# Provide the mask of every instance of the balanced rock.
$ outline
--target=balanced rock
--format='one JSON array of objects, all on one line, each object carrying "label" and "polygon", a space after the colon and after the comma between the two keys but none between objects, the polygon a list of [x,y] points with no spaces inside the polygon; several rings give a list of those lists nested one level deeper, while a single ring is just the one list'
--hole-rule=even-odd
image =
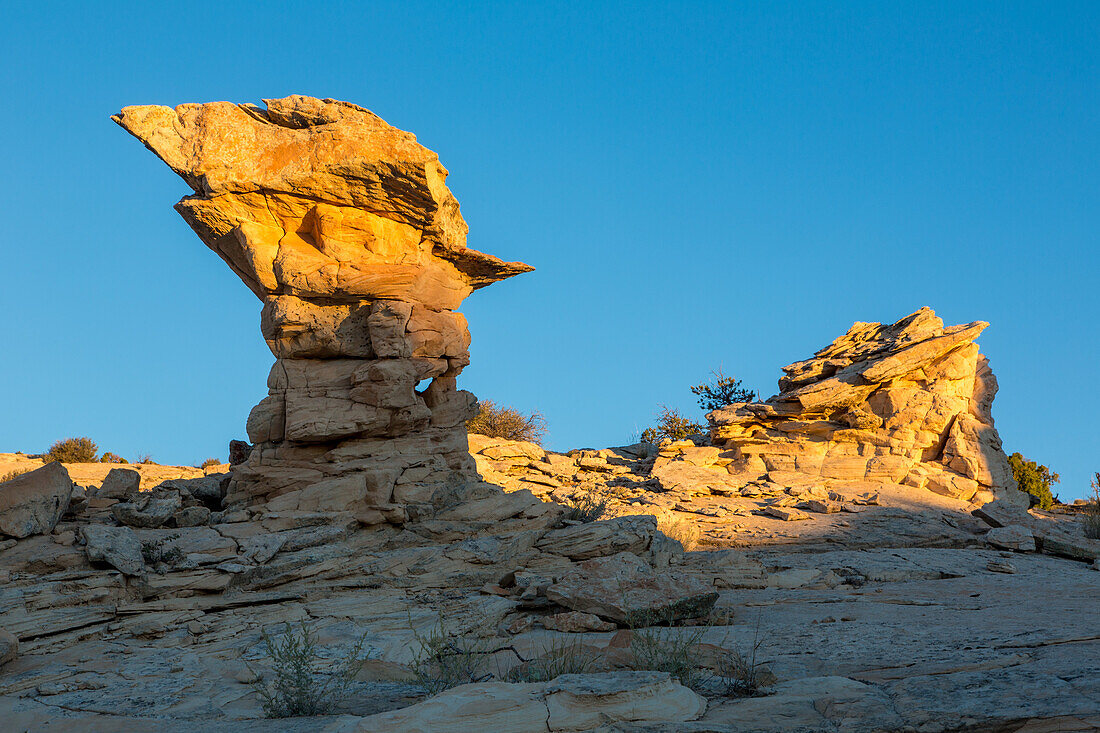
[{"label": "balanced rock", "polygon": [[990,412],[998,384],[975,340],[988,324],[980,322],[946,328],[931,309],[925,307],[893,324],[855,323],[845,334],[807,360],[784,367],[785,376],[779,380],[780,393],[763,402],[733,404],[708,413],[712,440],[732,458],[729,473],[795,472],[820,479],[901,483],[979,504],[998,498],[1027,507],[1026,495],[1018,491]]},{"label": "balanced rock", "polygon": [[51,462],[37,469],[0,484],[0,534],[22,539],[31,535],[48,533],[55,527],[68,507],[73,488],[73,484],[66,469],[60,462]]},{"label": "balanced rock", "polygon": [[280,496],[279,511],[341,511],[364,517],[401,517],[395,506],[428,503],[436,491],[456,481],[477,479],[463,424],[475,410],[476,398],[456,387],[456,377],[469,362],[469,335],[464,317],[453,310],[474,290],[534,268],[466,248],[467,227],[445,182],[447,172],[435,154],[364,108],[344,102],[295,96],[266,101],[266,108],[228,103],[127,107],[112,118],[167,163],[195,191],[175,207],[197,234],[263,302],[260,330],[277,360],[268,379],[269,395],[253,409],[246,424],[252,447],[247,461],[234,460],[226,504],[258,503]]}]

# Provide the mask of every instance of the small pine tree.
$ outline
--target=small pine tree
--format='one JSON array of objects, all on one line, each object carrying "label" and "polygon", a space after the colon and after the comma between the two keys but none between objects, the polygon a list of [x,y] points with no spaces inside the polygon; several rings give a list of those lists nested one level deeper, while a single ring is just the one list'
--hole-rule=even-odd
[{"label": "small pine tree", "polygon": [[1008,459],[1018,488],[1031,496],[1031,506],[1037,506],[1044,510],[1049,510],[1056,500],[1051,491],[1052,484],[1060,482],[1060,476],[1046,466],[1027,459],[1018,452],[1014,452]]},{"label": "small pine tree", "polygon": [[731,404],[755,401],[755,394],[752,390],[741,387],[742,381],[733,377],[725,375],[720,367],[712,372],[713,380],[691,387],[691,391],[697,396],[700,407],[706,412],[721,408]]},{"label": "small pine tree", "polygon": [[666,405],[661,405],[656,426],[644,429],[640,437],[641,442],[648,443],[655,445],[666,439],[675,441],[684,440],[694,435],[703,433],[707,430],[700,424],[692,421],[683,416],[680,412]]}]

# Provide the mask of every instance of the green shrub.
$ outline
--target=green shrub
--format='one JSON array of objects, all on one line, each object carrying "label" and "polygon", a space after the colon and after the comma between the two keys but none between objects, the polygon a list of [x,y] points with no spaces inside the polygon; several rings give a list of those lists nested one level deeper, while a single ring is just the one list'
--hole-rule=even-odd
[{"label": "green shrub", "polygon": [[724,375],[720,367],[712,372],[713,380],[691,387],[691,391],[697,396],[700,407],[706,412],[721,408],[734,403],[752,402],[755,398],[754,391],[741,387],[741,380]]},{"label": "green shrub", "polygon": [[697,434],[702,434],[706,432],[706,428],[700,424],[689,420],[676,410],[665,405],[661,405],[656,426],[644,429],[640,437],[641,442],[657,445],[665,439],[674,441],[683,440]]},{"label": "green shrub", "polygon": [[1031,506],[1038,506],[1044,510],[1049,510],[1056,500],[1051,491],[1052,485],[1060,480],[1059,475],[1051,471],[1048,467],[1026,459],[1021,453],[1015,452],[1007,458],[1019,489],[1031,495]]},{"label": "green shrub", "polygon": [[103,463],[124,464],[130,463],[124,458],[112,452],[106,452],[100,457],[99,462]]},{"label": "green shrub", "polygon": [[1092,496],[1086,507],[1084,515],[1084,530],[1086,537],[1093,539],[1100,539],[1100,472],[1097,472],[1091,484],[1093,491]]},{"label": "green shrub", "polygon": [[262,632],[266,656],[272,669],[270,682],[249,665],[249,669],[257,678],[249,684],[261,697],[264,714],[270,718],[280,718],[329,714],[348,693],[351,684],[367,658],[362,655],[366,635],[359,638],[345,658],[330,669],[323,671],[316,643],[309,626],[303,623],[297,631],[288,622],[279,638]]},{"label": "green shrub", "polygon": [[98,447],[88,436],[61,440],[53,444],[43,459],[47,463],[52,462],[75,463],[87,463],[96,462]]},{"label": "green shrub", "polygon": [[631,649],[634,661],[633,669],[666,672],[677,679],[685,686],[697,689],[711,677],[710,673],[698,663],[696,646],[701,643],[706,627],[701,627],[682,631],[669,627],[634,629],[631,636]]},{"label": "green shrub", "polygon": [[538,411],[525,415],[511,407],[499,406],[489,400],[480,401],[478,414],[468,421],[466,426],[468,431],[494,438],[517,441],[527,441],[541,445],[546,433],[546,421]]}]

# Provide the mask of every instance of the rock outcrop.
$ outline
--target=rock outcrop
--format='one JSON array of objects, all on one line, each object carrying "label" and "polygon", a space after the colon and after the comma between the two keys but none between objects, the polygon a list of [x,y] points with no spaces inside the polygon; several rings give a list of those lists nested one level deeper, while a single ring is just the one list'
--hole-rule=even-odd
[{"label": "rock outcrop", "polygon": [[763,402],[734,404],[708,413],[712,442],[728,451],[730,473],[795,473],[830,479],[895,483],[924,488],[950,497],[983,503],[997,497],[1026,506],[1026,496],[1017,490],[990,412],[998,384],[975,340],[988,323],[978,322],[946,328],[931,309],[923,308],[891,325],[856,322],[845,334],[807,360],[784,367],[785,376],[779,380],[780,393]]},{"label": "rock outcrop", "polygon": [[437,155],[364,108],[344,102],[293,96],[266,102],[267,107],[227,103],[127,107],[112,118],[168,164],[195,190],[175,207],[194,230],[262,300],[261,331],[277,360],[268,379],[269,396],[253,409],[246,424],[253,447],[248,460],[235,466],[226,501],[231,504],[266,502],[276,512],[348,512],[365,523],[404,522],[412,507],[426,505],[444,485],[476,478],[463,426],[477,403],[472,395],[456,388],[456,377],[468,363],[469,334],[464,316],[453,311],[474,290],[534,268],[466,248],[466,226]]},{"label": "rock outcrop", "polygon": [[0,484],[0,537],[7,535],[18,539],[52,531],[69,506],[73,484],[66,469],[59,463],[54,462]]}]

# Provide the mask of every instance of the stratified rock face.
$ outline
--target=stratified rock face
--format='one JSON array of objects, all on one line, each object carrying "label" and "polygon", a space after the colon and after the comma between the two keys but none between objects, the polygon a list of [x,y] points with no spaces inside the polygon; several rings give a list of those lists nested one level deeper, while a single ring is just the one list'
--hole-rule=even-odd
[{"label": "stratified rock face", "polygon": [[128,107],[112,118],[161,158],[196,191],[175,206],[192,228],[262,300],[261,331],[277,360],[268,378],[269,396],[253,409],[246,426],[254,447],[248,461],[236,466],[227,502],[276,500],[283,511],[348,511],[368,521],[401,520],[408,504],[426,503],[437,489],[451,481],[475,477],[463,427],[477,400],[456,387],[456,377],[467,364],[470,339],[464,317],[453,311],[471,291],[533,268],[466,248],[467,229],[436,154],[418,144],[412,134],[393,128],[368,110],[345,102],[294,96],[266,102],[268,108],[228,103]]},{"label": "stratified rock face", "polygon": [[987,501],[995,496],[1026,504],[1026,497],[1018,491],[991,416],[991,406],[998,384],[974,341],[988,324],[980,322],[946,328],[931,309],[925,307],[891,325],[857,322],[845,334],[807,360],[784,367],[785,376],[779,380],[780,393],[763,402],[735,404],[709,413],[712,439],[736,458],[730,471],[793,472],[841,480],[866,480],[908,484],[964,500]]}]

